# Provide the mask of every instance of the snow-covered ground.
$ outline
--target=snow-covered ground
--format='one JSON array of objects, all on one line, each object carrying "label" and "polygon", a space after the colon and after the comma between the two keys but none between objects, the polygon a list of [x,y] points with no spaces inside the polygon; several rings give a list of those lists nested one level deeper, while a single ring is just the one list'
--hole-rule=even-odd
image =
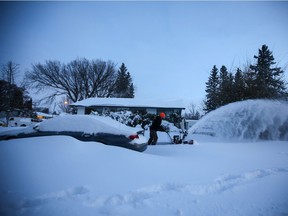
[{"label": "snow-covered ground", "polygon": [[99,143],[83,142],[64,136],[42,137],[3,141],[0,142],[0,215],[25,215],[30,216],[55,215],[59,216],[74,215],[126,215],[130,216],[181,215],[214,215],[253,215],[288,215],[288,141],[284,140],[262,141],[251,139],[237,139],[218,137],[196,134],[188,134],[196,141],[194,145],[183,144],[173,145],[168,145],[169,139],[165,133],[159,133],[159,144],[155,146],[149,146],[147,150],[141,153],[122,148],[103,145]]}]

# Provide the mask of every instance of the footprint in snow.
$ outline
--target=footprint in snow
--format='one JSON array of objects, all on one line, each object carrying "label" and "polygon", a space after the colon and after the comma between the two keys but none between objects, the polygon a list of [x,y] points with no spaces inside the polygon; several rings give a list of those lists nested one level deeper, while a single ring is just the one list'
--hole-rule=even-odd
[{"label": "footprint in snow", "polygon": [[26,199],[17,204],[9,205],[12,209],[17,210],[38,207],[47,203],[57,200],[80,199],[84,205],[94,208],[104,208],[128,205],[136,207],[146,205],[149,200],[161,195],[162,194],[167,194],[176,192],[179,193],[189,193],[193,195],[200,195],[220,193],[231,190],[253,180],[281,173],[288,173],[288,168],[272,168],[270,169],[264,169],[247,172],[240,174],[229,174],[221,176],[215,179],[213,183],[204,185],[184,184],[166,183],[164,184],[154,185],[136,190],[136,191],[125,194],[119,194],[107,197],[99,197],[95,198],[91,197],[88,199],[83,199],[82,195],[89,193],[90,191],[89,187],[81,186],[72,188],[44,195],[30,199]]}]

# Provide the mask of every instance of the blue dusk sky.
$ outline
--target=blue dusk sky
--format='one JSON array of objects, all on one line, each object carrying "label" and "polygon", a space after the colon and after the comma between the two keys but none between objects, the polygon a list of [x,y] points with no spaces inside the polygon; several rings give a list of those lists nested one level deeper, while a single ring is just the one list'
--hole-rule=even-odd
[{"label": "blue dusk sky", "polygon": [[288,2],[212,1],[207,2],[193,1],[123,1],[51,2],[0,2],[0,65],[4,64],[11,60],[19,65],[20,73],[20,79],[26,70],[31,69],[31,65],[37,63],[43,63],[47,60],[57,60],[67,63],[78,58],[112,60],[119,68],[123,61],[133,77],[133,82],[136,87],[135,97],[140,99],[157,98],[181,99],[188,104],[192,102],[198,104],[205,98],[205,87],[211,70],[214,64],[219,68],[224,65],[234,73],[237,67],[242,67],[249,62],[253,62],[253,56],[258,54],[258,50],[265,43],[273,53],[278,66],[287,67],[288,61]]}]

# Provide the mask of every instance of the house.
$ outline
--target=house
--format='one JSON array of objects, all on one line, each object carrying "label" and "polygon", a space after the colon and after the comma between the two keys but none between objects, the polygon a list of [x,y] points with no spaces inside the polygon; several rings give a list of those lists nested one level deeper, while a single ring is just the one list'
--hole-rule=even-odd
[{"label": "house", "polygon": [[75,102],[69,106],[73,107],[77,109],[77,114],[89,114],[93,111],[97,111],[99,113],[103,113],[111,111],[113,112],[118,111],[128,110],[134,112],[138,112],[154,114],[159,114],[160,112],[164,112],[168,115],[174,113],[181,115],[181,111],[185,109],[181,100],[150,100],[131,98],[89,98],[81,101]]}]

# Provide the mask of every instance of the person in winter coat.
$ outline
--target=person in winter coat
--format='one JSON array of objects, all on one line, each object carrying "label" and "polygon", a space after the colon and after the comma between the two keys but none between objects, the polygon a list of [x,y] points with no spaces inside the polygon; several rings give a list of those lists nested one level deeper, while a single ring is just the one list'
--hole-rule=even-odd
[{"label": "person in winter coat", "polygon": [[150,137],[148,141],[148,145],[156,145],[156,144],[158,140],[157,131],[165,131],[165,130],[161,124],[162,124],[162,119],[166,118],[165,117],[165,113],[163,112],[161,112],[155,119],[150,127]]}]

